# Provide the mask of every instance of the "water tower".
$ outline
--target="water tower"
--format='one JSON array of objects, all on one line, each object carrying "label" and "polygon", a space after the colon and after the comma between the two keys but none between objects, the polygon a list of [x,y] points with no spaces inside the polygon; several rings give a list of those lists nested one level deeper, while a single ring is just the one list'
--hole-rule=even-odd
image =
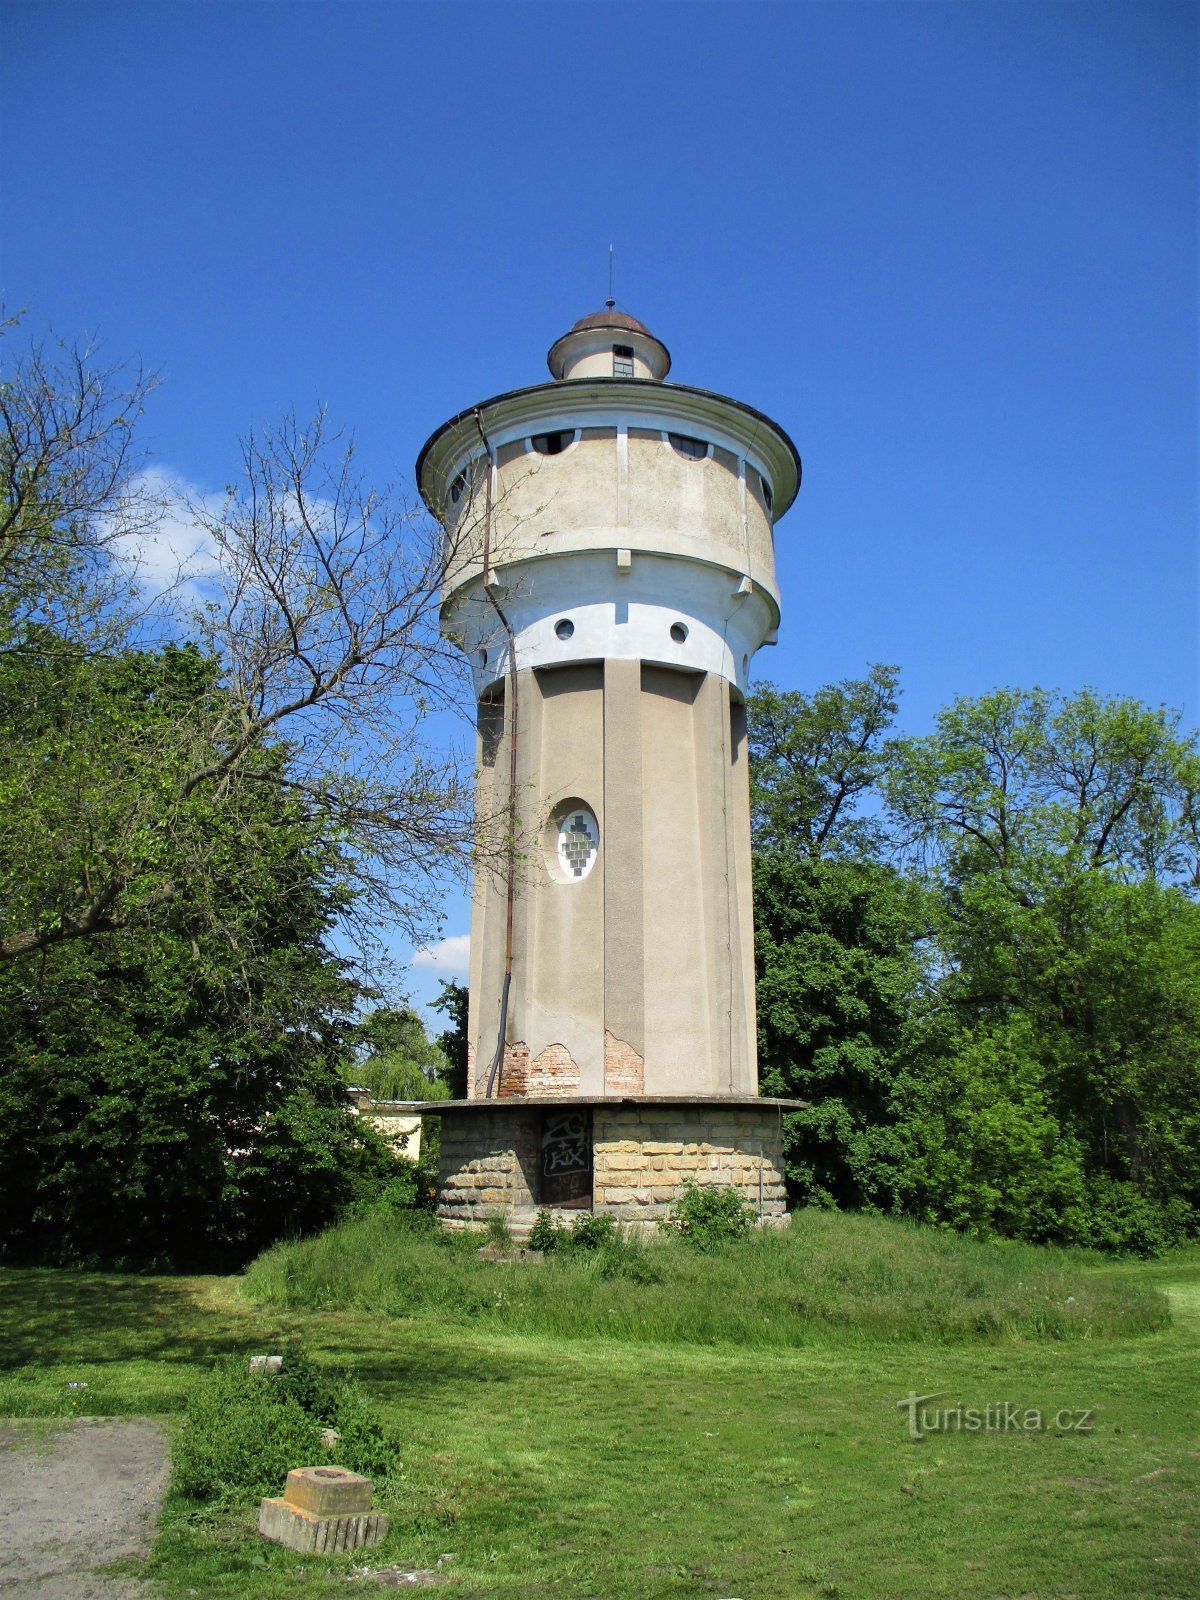
[{"label": "water tower", "polygon": [[578,321],[548,352],[552,381],[510,391],[463,410],[432,434],[416,464],[421,493],[445,529],[448,555],[441,626],[470,659],[477,702],[478,813],[517,842],[504,863],[476,873],[471,930],[468,1099],[428,1107],[443,1118],[439,1211],[449,1222],[474,1222],[502,1210],[519,1224],[539,1206],[584,1208],[646,1222],[667,1212],[684,1182],[736,1184],[765,1218],[782,1214],[780,1103],[758,1097],[745,695],[754,652],[775,640],[780,613],[773,558],[774,527],[799,490],[800,458],[785,431],[747,403],[667,380],[670,353],[644,325],[612,306]]}]

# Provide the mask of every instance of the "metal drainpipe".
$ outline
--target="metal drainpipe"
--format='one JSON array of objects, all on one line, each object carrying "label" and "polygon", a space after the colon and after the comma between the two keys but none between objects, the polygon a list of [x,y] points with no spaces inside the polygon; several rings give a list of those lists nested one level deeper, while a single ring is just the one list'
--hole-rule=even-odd
[{"label": "metal drainpipe", "polygon": [[509,665],[509,716],[510,762],[508,808],[505,959],[497,1044],[488,1075],[485,1097],[492,1098],[497,1078],[502,1075],[513,964],[513,932],[515,889],[515,845],[517,818],[518,730],[518,686],[514,632],[506,615],[492,591],[490,582],[491,532],[495,459],[484,429],[481,412],[476,408],[474,416],[488,463],[486,492],[483,558],[483,580],[484,590],[505,631]]}]

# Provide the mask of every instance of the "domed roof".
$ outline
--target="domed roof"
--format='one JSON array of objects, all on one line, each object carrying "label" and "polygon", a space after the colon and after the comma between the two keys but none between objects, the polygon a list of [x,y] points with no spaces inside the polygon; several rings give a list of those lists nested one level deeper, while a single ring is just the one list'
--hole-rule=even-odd
[{"label": "domed roof", "polygon": [[574,323],[570,331],[577,332],[603,328],[616,328],[640,333],[649,337],[654,337],[640,321],[626,313],[610,308],[585,316]]},{"label": "domed roof", "polygon": [[608,304],[605,308],[580,318],[550,349],[547,358],[549,369],[557,381],[563,379],[571,363],[570,352],[588,351],[595,345],[598,335],[602,344],[604,337],[623,334],[645,342],[640,348],[641,358],[653,379],[662,380],[671,367],[670,353],[658,338],[638,319]]}]

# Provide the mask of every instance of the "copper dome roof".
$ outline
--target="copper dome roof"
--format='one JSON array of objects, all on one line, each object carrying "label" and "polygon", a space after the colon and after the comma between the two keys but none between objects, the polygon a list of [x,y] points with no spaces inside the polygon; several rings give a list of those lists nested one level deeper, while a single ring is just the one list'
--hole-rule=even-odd
[{"label": "copper dome roof", "polygon": [[585,316],[574,323],[570,331],[574,333],[594,329],[613,327],[640,333],[649,337],[654,337],[646,326],[628,314],[614,309],[607,309]]},{"label": "copper dome roof", "polygon": [[580,318],[550,349],[547,358],[549,369],[557,381],[563,378],[562,353],[578,335],[623,333],[639,336],[649,342],[656,354],[650,355],[648,361],[654,379],[660,380],[666,377],[671,365],[670,354],[666,347],[642,322],[627,313],[608,307]]}]

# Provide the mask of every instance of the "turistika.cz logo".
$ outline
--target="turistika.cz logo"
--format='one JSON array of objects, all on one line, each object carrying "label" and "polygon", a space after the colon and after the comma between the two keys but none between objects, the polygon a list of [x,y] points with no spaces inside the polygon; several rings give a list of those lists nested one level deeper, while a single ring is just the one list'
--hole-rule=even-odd
[{"label": "turistika.cz logo", "polygon": [[1051,1413],[1002,1401],[989,1403],[982,1407],[952,1406],[930,1406],[929,1402],[941,1399],[947,1390],[924,1395],[913,1392],[897,1403],[897,1409],[907,1412],[909,1438],[918,1441],[929,1435],[956,1432],[981,1433],[1092,1432],[1094,1409],[1062,1408]]}]

